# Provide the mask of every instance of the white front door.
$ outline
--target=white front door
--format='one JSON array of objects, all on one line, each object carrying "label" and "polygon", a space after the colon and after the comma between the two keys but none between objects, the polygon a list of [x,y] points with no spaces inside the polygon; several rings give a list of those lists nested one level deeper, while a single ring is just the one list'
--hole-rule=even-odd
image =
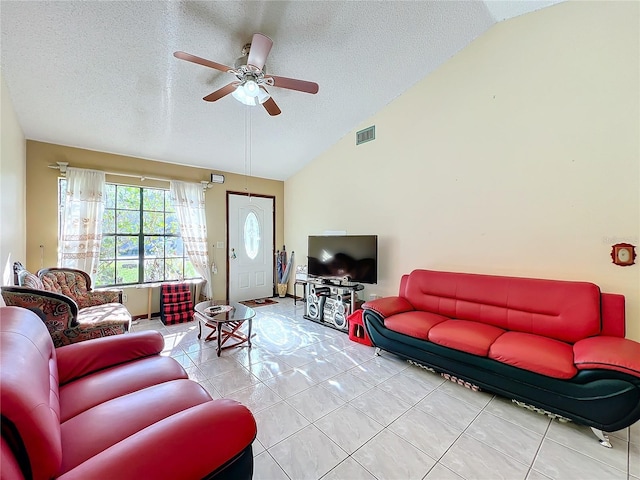
[{"label": "white front door", "polygon": [[227,198],[228,228],[228,296],[230,301],[242,301],[274,296],[274,272],[273,268],[274,258],[274,198],[228,193]]}]

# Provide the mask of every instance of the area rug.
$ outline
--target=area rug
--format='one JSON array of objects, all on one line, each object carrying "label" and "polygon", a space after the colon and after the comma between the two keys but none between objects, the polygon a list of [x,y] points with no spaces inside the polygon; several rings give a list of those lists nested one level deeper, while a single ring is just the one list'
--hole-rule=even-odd
[{"label": "area rug", "polygon": [[253,308],[268,305],[279,303],[277,301],[270,298],[264,298],[260,299],[257,299],[238,302],[246,306]]}]

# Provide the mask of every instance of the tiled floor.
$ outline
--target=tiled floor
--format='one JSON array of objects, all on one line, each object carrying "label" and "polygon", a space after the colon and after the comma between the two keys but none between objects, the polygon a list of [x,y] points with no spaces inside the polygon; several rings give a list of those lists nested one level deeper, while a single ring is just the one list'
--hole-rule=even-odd
[{"label": "tiled floor", "polygon": [[197,340],[198,322],[166,327],[158,320],[142,320],[133,330],[156,329],[165,336],[165,354],[173,356],[184,366],[191,378],[200,382],[214,398],[227,397],[241,401],[253,411],[258,425],[258,437],[254,444],[255,479],[321,479],[325,480],[386,479],[610,479],[640,479],[640,423],[610,436],[614,449],[601,447],[588,428],[560,423],[513,405],[510,401],[485,393],[473,392],[407,363],[388,353],[375,358],[373,348],[350,342],[347,335],[303,319],[303,302],[294,307],[292,299],[279,299],[277,304],[255,308],[253,347],[225,350],[220,358],[216,357],[214,345]]}]

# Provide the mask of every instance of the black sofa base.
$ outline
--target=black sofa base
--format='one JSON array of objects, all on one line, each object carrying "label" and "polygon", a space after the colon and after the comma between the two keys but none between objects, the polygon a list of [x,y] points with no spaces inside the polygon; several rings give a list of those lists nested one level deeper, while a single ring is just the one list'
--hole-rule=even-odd
[{"label": "black sofa base", "polygon": [[583,370],[570,380],[552,378],[498,362],[494,360],[459,351],[399,333],[385,328],[382,317],[370,310],[364,310],[363,317],[365,326],[374,346],[429,367],[439,372],[446,373],[477,385],[486,391],[523,402],[599,430],[610,432],[626,428],[640,419],[640,378],[612,370]]},{"label": "black sofa base", "polygon": [[206,477],[205,480],[251,480],[253,473],[253,458],[252,443],[239,454],[228,462]]}]

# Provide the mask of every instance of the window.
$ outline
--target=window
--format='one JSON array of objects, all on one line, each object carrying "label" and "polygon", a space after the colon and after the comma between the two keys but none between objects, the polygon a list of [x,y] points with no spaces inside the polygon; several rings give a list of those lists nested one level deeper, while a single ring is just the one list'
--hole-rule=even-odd
[{"label": "window", "polygon": [[[166,281],[199,277],[184,250],[177,217],[169,198],[169,190],[113,184],[105,184],[105,205],[100,259],[95,283],[97,287],[134,284],[158,281]],[[65,201],[66,179],[60,179],[59,202],[61,208]]]}]

